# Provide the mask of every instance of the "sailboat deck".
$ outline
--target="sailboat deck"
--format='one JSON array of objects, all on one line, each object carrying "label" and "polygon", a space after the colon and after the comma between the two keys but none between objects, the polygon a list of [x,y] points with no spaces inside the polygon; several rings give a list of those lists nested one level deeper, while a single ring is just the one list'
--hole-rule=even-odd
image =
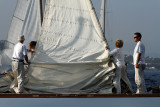
[{"label": "sailboat deck", "polygon": [[146,94],[17,94],[5,93],[1,93],[0,96],[0,98],[125,98],[129,97],[127,98],[142,97],[160,97],[160,93]]}]

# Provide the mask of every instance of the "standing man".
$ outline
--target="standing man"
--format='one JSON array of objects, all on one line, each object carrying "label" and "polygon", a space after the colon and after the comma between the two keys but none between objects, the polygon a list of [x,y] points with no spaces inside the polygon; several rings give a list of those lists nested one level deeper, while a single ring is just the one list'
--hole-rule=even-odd
[{"label": "standing man", "polygon": [[24,63],[24,57],[26,61],[29,65],[30,63],[28,60],[27,52],[26,48],[27,47],[23,44],[25,39],[24,36],[19,36],[18,39],[18,43],[15,45],[12,58],[12,68],[14,76],[14,82],[13,80],[11,87],[9,88],[13,89],[16,93],[23,93],[23,87],[25,79]]},{"label": "standing man", "polygon": [[142,39],[141,33],[137,32],[135,33],[134,34],[134,40],[137,44],[134,50],[133,56],[133,60],[135,69],[135,82],[137,85],[137,89],[136,94],[144,94],[146,90],[144,77],[145,61],[145,47],[143,43],[141,41],[141,37]]}]

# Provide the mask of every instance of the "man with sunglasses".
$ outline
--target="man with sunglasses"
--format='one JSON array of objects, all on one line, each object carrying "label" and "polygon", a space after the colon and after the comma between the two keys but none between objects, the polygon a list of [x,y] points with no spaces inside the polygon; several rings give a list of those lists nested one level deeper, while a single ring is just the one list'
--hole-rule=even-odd
[{"label": "man with sunglasses", "polygon": [[135,82],[137,86],[137,89],[136,94],[144,94],[146,90],[145,82],[144,77],[145,61],[145,47],[143,43],[141,41],[142,36],[141,33],[137,32],[135,33],[134,34],[134,40],[137,44],[135,47],[133,55],[133,59],[135,71]]}]

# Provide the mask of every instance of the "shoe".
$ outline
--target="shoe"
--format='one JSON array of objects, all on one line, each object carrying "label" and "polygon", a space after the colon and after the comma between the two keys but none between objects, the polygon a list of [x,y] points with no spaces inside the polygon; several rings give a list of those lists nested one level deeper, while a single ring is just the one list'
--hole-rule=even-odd
[{"label": "shoe", "polygon": [[11,88],[8,90],[12,93],[16,93],[15,92],[13,88]]},{"label": "shoe", "polygon": [[16,94],[20,94],[24,92],[18,90],[18,87],[14,87],[13,89]]}]

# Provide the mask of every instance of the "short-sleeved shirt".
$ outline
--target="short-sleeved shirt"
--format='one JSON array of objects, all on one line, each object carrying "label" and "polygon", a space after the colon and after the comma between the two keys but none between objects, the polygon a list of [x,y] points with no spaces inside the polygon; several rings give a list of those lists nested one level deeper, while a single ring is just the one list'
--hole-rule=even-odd
[{"label": "short-sleeved shirt", "polygon": [[27,54],[26,46],[23,44],[18,42],[14,47],[14,49],[12,57],[14,59],[23,60],[24,55],[28,55]]},{"label": "short-sleeved shirt", "polygon": [[140,41],[139,41],[136,46],[134,50],[133,56],[133,60],[134,66],[136,64],[137,60],[138,53],[141,53],[140,62],[139,60],[138,64],[145,64],[145,48],[144,44]]},{"label": "short-sleeved shirt", "polygon": [[114,61],[118,67],[121,67],[125,65],[124,56],[124,52],[122,48],[115,48],[115,49],[110,52],[109,51],[109,56],[113,56],[114,57]]}]

